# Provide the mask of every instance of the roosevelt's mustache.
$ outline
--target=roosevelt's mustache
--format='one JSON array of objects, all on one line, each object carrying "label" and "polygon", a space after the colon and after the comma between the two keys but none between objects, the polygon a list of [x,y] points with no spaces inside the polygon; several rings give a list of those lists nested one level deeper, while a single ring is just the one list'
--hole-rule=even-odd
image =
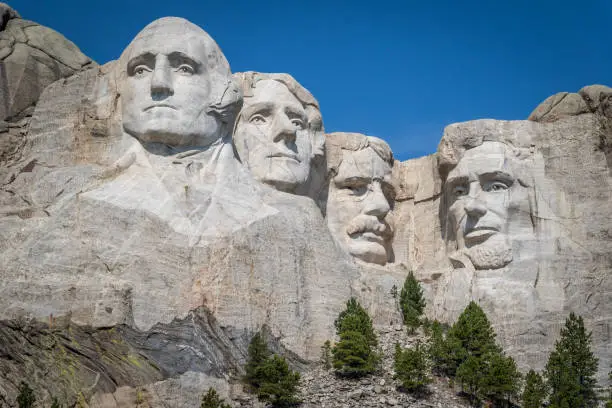
[{"label": "roosevelt's mustache", "polygon": [[347,235],[350,235],[367,232],[371,232],[383,237],[390,237],[393,235],[393,231],[389,224],[384,221],[380,221],[378,217],[369,215],[361,214],[353,219],[346,228]]}]

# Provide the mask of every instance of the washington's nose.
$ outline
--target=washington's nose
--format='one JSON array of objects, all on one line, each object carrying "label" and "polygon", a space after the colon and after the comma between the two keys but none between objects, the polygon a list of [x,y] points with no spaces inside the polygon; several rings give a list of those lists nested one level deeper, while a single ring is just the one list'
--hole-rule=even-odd
[{"label": "washington's nose", "polygon": [[375,216],[379,218],[383,218],[390,210],[389,203],[382,189],[380,182],[376,181],[372,183],[372,190],[368,194],[366,198],[367,202],[365,203],[364,214]]},{"label": "washington's nose", "polygon": [[166,99],[174,93],[170,68],[168,61],[157,59],[151,82],[151,95],[154,100]]},{"label": "washington's nose", "polygon": [[294,143],[296,139],[296,131],[295,127],[289,118],[286,115],[282,114],[280,115],[276,115],[274,121],[272,128],[273,138],[274,142],[284,141],[287,143]]},{"label": "washington's nose", "polygon": [[464,207],[466,213],[471,217],[478,218],[484,216],[487,211],[487,209],[483,202],[477,198],[471,197],[467,202]]}]

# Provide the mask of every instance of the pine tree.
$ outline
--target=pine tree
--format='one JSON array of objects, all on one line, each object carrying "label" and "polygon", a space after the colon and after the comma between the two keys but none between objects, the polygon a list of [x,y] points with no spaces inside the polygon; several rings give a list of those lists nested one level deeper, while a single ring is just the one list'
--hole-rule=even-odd
[{"label": "pine tree", "polygon": [[19,408],[29,408],[33,407],[36,400],[35,396],[33,391],[28,384],[22,381],[19,387],[19,393],[17,397],[17,403]]},{"label": "pine tree", "polygon": [[207,394],[203,395],[201,404],[201,408],[231,408],[231,405],[225,404],[223,399],[221,399],[217,392],[214,388],[210,387],[208,390]]},{"label": "pine tree", "polygon": [[246,374],[244,378],[245,382],[254,388],[258,388],[261,381],[259,368],[270,355],[265,341],[261,333],[257,332],[252,338],[248,348],[248,360],[245,368]]},{"label": "pine tree", "polygon": [[394,362],[395,378],[400,380],[403,388],[410,392],[414,392],[419,393],[424,391],[427,384],[431,383],[432,379],[428,374],[428,368],[426,352],[418,342],[414,349],[403,350],[397,342],[395,348]]},{"label": "pine tree", "polygon": [[331,344],[329,340],[327,340],[321,348],[321,362],[326,370],[328,370],[332,367],[331,358]]},{"label": "pine tree", "polygon": [[525,386],[521,398],[523,404],[523,408],[540,408],[543,404],[546,397],[546,389],[544,381],[541,375],[532,370],[527,373],[525,380]]},{"label": "pine tree", "polygon": [[289,407],[297,404],[301,401],[296,395],[300,377],[299,373],[290,370],[284,357],[274,355],[266,360],[260,368],[263,380],[257,392],[258,398],[262,401],[269,402],[274,407]]},{"label": "pine tree", "polygon": [[257,333],[252,339],[249,345],[248,352],[249,357],[245,369],[246,373],[244,380],[258,397],[258,399],[271,403],[272,407],[286,407],[294,405],[300,401],[296,396],[300,375],[289,368],[284,357],[276,355],[271,356],[263,337],[261,333]]},{"label": "pine tree", "polygon": [[413,333],[421,324],[421,319],[425,306],[425,301],[423,297],[423,291],[419,283],[414,276],[413,272],[410,271],[404,283],[404,285],[400,293],[400,305],[404,323],[408,328],[409,333]]},{"label": "pine tree", "polygon": [[369,344],[373,347],[377,347],[377,338],[373,328],[372,321],[367,312],[353,296],[347,302],[347,308],[340,313],[334,323],[338,335],[344,332],[354,331],[360,333],[365,337]]},{"label": "pine tree", "polygon": [[485,398],[494,402],[496,406],[508,405],[508,401],[512,398],[518,397],[522,380],[522,376],[518,369],[514,360],[500,351],[492,351],[480,357],[483,363],[483,370],[481,374],[479,383],[480,395]]},{"label": "pine tree", "polygon": [[588,408],[597,406],[597,399],[595,391],[596,382],[595,377],[597,371],[598,361],[590,349],[591,343],[591,333],[586,331],[582,317],[570,313],[561,332],[561,337],[555,344],[555,349],[551,353],[545,369],[545,374],[550,391],[550,408]]},{"label": "pine tree", "polygon": [[612,372],[611,370],[608,374],[609,385],[608,392],[608,398],[605,405],[605,408],[612,408]]},{"label": "pine tree", "polygon": [[349,377],[359,377],[374,372],[379,359],[377,354],[374,350],[378,342],[373,327],[371,319],[367,313],[355,298],[351,298],[347,303],[347,308],[341,312],[335,324],[340,339],[332,349],[333,361],[333,365],[337,374]]}]

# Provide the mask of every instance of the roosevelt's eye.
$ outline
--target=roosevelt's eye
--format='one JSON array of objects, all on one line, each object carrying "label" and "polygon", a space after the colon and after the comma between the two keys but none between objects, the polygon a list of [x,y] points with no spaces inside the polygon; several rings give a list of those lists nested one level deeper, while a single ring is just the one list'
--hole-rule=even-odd
[{"label": "roosevelt's eye", "polygon": [[367,192],[368,188],[367,184],[356,182],[354,183],[349,183],[343,186],[342,189],[347,191],[350,195],[360,196],[365,194]]},{"label": "roosevelt's eye", "polygon": [[257,125],[262,124],[264,124],[266,121],[265,117],[263,115],[259,114],[256,114],[250,117],[249,122]]},{"label": "roosevelt's eye", "polygon": [[135,67],[133,71],[134,75],[137,76],[142,76],[151,71],[150,68],[145,65],[140,65],[136,67]]},{"label": "roosevelt's eye", "polygon": [[497,192],[506,190],[510,187],[507,184],[501,181],[490,181],[492,182],[485,183],[484,187],[483,185],[483,190],[489,192]]},{"label": "roosevelt's eye", "polygon": [[457,197],[467,195],[469,190],[468,187],[461,185],[457,185],[459,186],[455,186],[452,190],[452,194]]},{"label": "roosevelt's eye", "polygon": [[186,74],[191,75],[195,72],[194,68],[189,65],[185,64],[181,64],[177,69],[177,71],[183,74]]}]

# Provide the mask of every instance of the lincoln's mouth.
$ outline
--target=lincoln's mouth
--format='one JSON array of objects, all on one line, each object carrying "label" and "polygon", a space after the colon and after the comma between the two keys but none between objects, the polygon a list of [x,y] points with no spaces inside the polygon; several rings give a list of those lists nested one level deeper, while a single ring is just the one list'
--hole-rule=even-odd
[{"label": "lincoln's mouth", "polygon": [[269,155],[268,154],[268,158],[278,158],[289,159],[297,162],[301,162],[298,158],[297,154],[292,153],[288,153],[276,152],[278,153],[273,153]]},{"label": "lincoln's mouth", "polygon": [[174,106],[169,104],[154,104],[156,105],[152,105],[145,108],[144,111],[148,111],[155,108],[167,108],[175,110],[177,110],[178,109]]},{"label": "lincoln's mouth", "polygon": [[481,243],[488,239],[491,236],[499,232],[497,229],[490,227],[476,227],[478,228],[473,228],[466,231],[464,235],[465,243],[469,245],[473,245]]},{"label": "lincoln's mouth", "polygon": [[366,241],[379,244],[384,246],[385,241],[384,237],[379,234],[379,233],[371,231],[362,231],[364,232],[359,232],[348,235],[353,239],[356,240]]}]

